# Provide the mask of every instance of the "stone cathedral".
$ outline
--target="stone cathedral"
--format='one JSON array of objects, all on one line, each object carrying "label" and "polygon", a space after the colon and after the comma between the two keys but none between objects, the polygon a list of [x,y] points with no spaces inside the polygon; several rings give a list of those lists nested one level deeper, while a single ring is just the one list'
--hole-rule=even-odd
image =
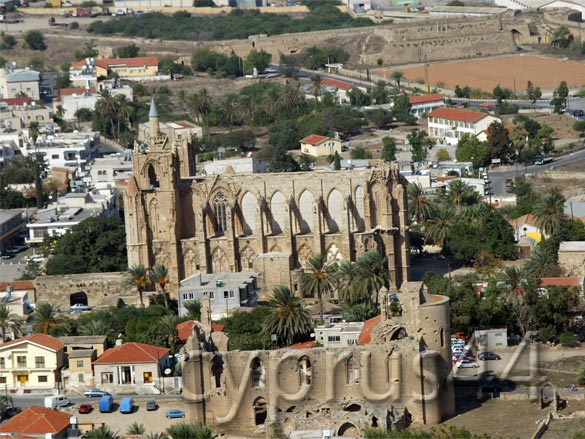
[{"label": "stone cathedral", "polygon": [[151,268],[154,264],[164,264],[169,270],[169,291],[176,295],[180,281],[198,272],[209,273],[251,270],[259,273],[258,284],[263,294],[270,293],[276,285],[287,285],[296,295],[303,296],[301,278],[306,261],[314,254],[323,254],[329,261],[355,260],[366,251],[376,249],[387,257],[392,287],[396,288],[408,280],[410,260],[409,255],[406,185],[395,166],[382,164],[374,169],[343,171],[323,171],[292,173],[235,174],[229,166],[222,175],[206,176],[196,175],[193,149],[189,139],[172,139],[159,131],[158,114],[153,100],[149,116],[150,132],[145,142],[135,144],[133,156],[134,172],[123,191],[129,267],[139,263]]}]

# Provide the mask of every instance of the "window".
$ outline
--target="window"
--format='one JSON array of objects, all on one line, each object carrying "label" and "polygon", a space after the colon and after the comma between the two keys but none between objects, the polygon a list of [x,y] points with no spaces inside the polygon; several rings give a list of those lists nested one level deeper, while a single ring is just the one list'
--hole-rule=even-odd
[{"label": "window", "polygon": [[143,375],[144,383],[153,383],[153,376],[152,372],[143,372]]},{"label": "window", "polygon": [[113,384],[114,382],[114,373],[112,372],[102,372],[101,376],[102,380],[102,384]]},{"label": "window", "polygon": [[41,356],[36,356],[35,359],[35,367],[38,368],[44,368],[45,366],[45,357]]},{"label": "window", "polygon": [[82,360],[77,360],[77,367],[84,367],[84,361]]},{"label": "window", "polygon": [[17,367],[21,368],[26,367],[27,363],[26,360],[26,356],[17,356]]},{"label": "window", "polygon": [[214,292],[213,291],[209,292],[210,301],[211,300],[215,299],[214,298]]},{"label": "window", "polygon": [[224,291],[224,299],[227,299],[229,297],[229,293],[228,291]]},{"label": "window", "polygon": [[47,383],[48,381],[48,376],[44,375],[42,376],[38,376],[38,382],[41,383]]},{"label": "window", "polygon": [[78,382],[83,383],[84,381],[84,375],[85,374],[81,373],[79,374],[78,375]]},{"label": "window", "polygon": [[328,342],[340,342],[340,336],[328,336]]},{"label": "window", "polygon": [[5,359],[6,358],[2,357],[0,359],[0,369],[4,369],[6,367],[5,364]]},{"label": "window", "polygon": [[189,293],[189,299],[194,299],[194,293]]},{"label": "window", "polygon": [[233,290],[230,290],[229,292],[229,296],[230,298],[234,298],[234,294]]},{"label": "window", "polygon": [[262,362],[259,358],[255,358],[252,362],[251,366],[252,368],[252,387],[254,388],[263,387],[264,375],[264,370]]},{"label": "window", "polygon": [[59,155],[57,154],[52,154],[51,157],[53,159],[59,159]]},{"label": "window", "polygon": [[0,376],[0,384],[7,384],[7,379],[6,377]]},{"label": "window", "polygon": [[214,202],[214,208],[215,224],[216,232],[224,233],[227,229],[227,217],[226,212],[227,200],[223,191],[219,191],[216,196]]}]

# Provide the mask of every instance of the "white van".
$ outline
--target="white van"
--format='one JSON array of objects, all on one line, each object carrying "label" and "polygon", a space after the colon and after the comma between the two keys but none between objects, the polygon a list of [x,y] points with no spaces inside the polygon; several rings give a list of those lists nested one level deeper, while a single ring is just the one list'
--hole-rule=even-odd
[{"label": "white van", "polygon": [[71,402],[67,396],[63,395],[56,395],[52,396],[49,396],[44,398],[44,404],[45,408],[67,407],[72,404],[71,403]]}]

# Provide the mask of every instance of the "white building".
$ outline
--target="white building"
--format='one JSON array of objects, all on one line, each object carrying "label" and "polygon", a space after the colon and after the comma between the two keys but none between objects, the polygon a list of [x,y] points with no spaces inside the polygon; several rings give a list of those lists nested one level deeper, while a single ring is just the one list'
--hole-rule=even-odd
[{"label": "white building", "polygon": [[344,348],[357,346],[357,342],[364,326],[364,322],[357,322],[345,323],[347,322],[329,323],[326,321],[324,325],[315,327],[315,341],[327,348]]},{"label": "white building", "polygon": [[418,117],[424,114],[429,113],[439,108],[445,107],[445,104],[443,96],[437,93],[433,93],[435,94],[431,94],[416,96],[409,96],[409,102],[411,105],[411,114]]},{"label": "white building", "polygon": [[63,108],[63,118],[66,120],[76,120],[76,112],[81,109],[86,109],[94,112],[96,104],[102,97],[100,93],[105,90],[108,90],[111,96],[124,95],[128,101],[132,101],[133,97],[133,91],[131,87],[126,85],[118,85],[111,81],[102,81],[96,87],[92,86],[86,87],[79,87],[63,89],[60,91],[61,96],[54,101]]},{"label": "white building", "polygon": [[251,271],[243,271],[241,272],[205,273],[199,272],[181,281],[178,296],[179,300],[178,305],[178,312],[180,317],[184,317],[187,313],[184,303],[190,300],[197,300],[201,302],[204,296],[208,296],[210,300],[211,314],[212,318],[219,318],[227,316],[231,311],[238,310],[243,306],[250,307],[256,305],[258,288],[257,283],[258,274]]},{"label": "white building", "polygon": [[475,343],[480,350],[484,350],[491,349],[498,347],[508,347],[507,338],[507,328],[499,328],[497,329],[488,329],[476,330],[474,333],[474,337]]},{"label": "white building", "polygon": [[495,0],[496,5],[505,7],[509,9],[517,10],[526,9],[536,9],[567,8],[581,12],[582,19],[585,20],[585,0],[508,0]]},{"label": "white building", "polygon": [[115,187],[118,182],[123,181],[127,181],[133,171],[132,154],[121,153],[112,157],[100,158],[94,160],[86,169],[89,173],[90,179],[89,184],[94,187],[99,188]]},{"label": "white building", "polygon": [[[203,130],[202,127],[187,121],[177,121],[175,122],[159,122],[159,132],[166,134],[171,139],[179,140],[192,136],[196,138],[202,138],[203,134]],[[138,141],[146,141],[150,135],[150,122],[147,121],[140,124],[138,130]]]},{"label": "white building", "polygon": [[232,172],[236,174],[249,173],[267,173],[268,163],[264,161],[259,161],[254,157],[246,157],[244,158],[233,158],[221,160],[215,160],[211,162],[203,162],[204,170],[201,172],[207,175],[218,175],[226,172]]},{"label": "white building", "polygon": [[[23,156],[32,155],[36,153],[43,155],[48,164],[49,168],[58,167],[76,167],[80,165],[92,161],[97,155],[100,142],[100,132],[94,132],[54,133],[49,129],[37,139],[36,145],[32,145],[32,141],[24,145],[21,150]],[[28,134],[28,130],[24,130]]]},{"label": "white building", "polygon": [[0,98],[15,98],[24,95],[34,100],[40,100],[39,88],[40,76],[39,72],[32,70],[28,68],[20,69],[13,65],[12,66],[8,66],[0,70]]},{"label": "white building", "polygon": [[439,108],[429,113],[427,118],[429,136],[439,140],[450,145],[456,145],[464,134],[468,134],[475,136],[488,128],[492,122],[502,122],[499,118],[486,113],[445,107],[446,108]]},{"label": "white building", "polygon": [[119,213],[118,192],[116,189],[83,193],[69,193],[62,197],[58,198],[57,202],[50,205],[48,209],[39,211],[37,220],[26,225],[28,229],[28,235],[26,242],[30,244],[37,244],[42,243],[45,236],[62,236],[73,226],[88,218],[98,216],[111,216]]}]

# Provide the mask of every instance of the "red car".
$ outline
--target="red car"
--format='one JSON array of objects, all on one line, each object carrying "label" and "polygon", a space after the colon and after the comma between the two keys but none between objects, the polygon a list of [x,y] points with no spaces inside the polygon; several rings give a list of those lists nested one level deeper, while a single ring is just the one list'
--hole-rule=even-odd
[{"label": "red car", "polygon": [[87,414],[91,413],[92,409],[92,406],[89,404],[80,404],[78,411],[81,414]]}]

